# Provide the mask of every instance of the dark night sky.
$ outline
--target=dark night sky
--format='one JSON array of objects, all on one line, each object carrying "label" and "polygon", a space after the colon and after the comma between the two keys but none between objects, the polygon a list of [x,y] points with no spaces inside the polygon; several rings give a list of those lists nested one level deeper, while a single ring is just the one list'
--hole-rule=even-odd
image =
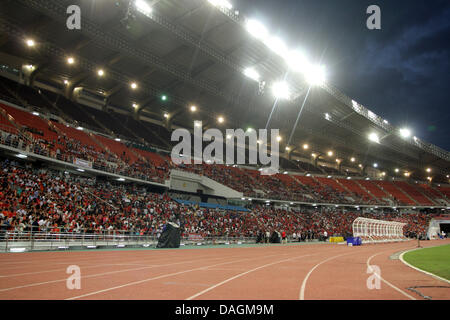
[{"label": "dark night sky", "polygon": [[[435,144],[450,151],[449,133],[450,69],[450,1],[444,0],[415,1],[392,0],[385,1],[347,0],[236,0],[231,2],[248,17],[259,19],[272,33],[281,37],[291,49],[297,48],[303,50],[311,61],[321,61],[327,67],[327,78],[329,82],[354,99],[396,126],[407,126],[420,138]],[[367,6],[377,4],[381,10],[381,30],[370,30],[366,29]]]}]

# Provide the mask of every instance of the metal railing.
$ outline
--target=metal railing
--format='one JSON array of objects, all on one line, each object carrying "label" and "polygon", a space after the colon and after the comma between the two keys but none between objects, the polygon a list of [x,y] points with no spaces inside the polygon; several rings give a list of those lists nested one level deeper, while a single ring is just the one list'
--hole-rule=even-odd
[{"label": "metal railing", "polygon": [[[36,232],[26,231],[0,231],[0,252],[9,252],[17,250],[24,251],[39,251],[58,250],[108,248],[132,247],[136,248],[141,247],[155,247],[158,242],[158,234],[141,235],[128,231],[105,231],[101,233],[75,232],[46,232],[40,231]],[[195,239],[191,239],[184,235],[181,239],[181,245],[208,245],[235,244],[256,243],[256,237],[210,236]]]}]

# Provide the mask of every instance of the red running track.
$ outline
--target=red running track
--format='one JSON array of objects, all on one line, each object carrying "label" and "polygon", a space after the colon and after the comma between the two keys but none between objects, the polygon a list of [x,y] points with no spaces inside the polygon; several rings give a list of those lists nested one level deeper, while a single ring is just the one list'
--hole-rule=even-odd
[{"label": "red running track", "polygon": [[[397,243],[369,245],[357,247],[333,244],[292,245],[231,248],[218,248],[167,250],[138,250],[13,253],[0,254],[0,300],[25,299],[171,299],[210,299],[214,300],[257,299],[265,300],[328,299],[382,299],[397,300],[424,299],[421,295],[407,288],[421,286],[419,292],[434,299],[450,299],[450,285],[404,265],[400,260],[390,258],[393,254],[416,247],[416,241]],[[78,265],[81,271],[81,288],[69,290],[65,284],[70,275],[65,272],[70,265]],[[380,267],[380,289],[368,289],[367,280],[372,274],[367,272],[369,264]],[[442,241],[421,241],[423,247],[449,244],[450,240]]]}]

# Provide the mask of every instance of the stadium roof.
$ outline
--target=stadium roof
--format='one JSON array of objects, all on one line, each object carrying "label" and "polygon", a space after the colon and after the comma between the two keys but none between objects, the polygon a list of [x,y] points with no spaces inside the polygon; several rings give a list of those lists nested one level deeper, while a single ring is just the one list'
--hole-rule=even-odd
[{"label": "stadium roof", "polygon": [[[289,144],[291,156],[310,157],[312,152],[325,154],[329,150],[334,150],[333,158],[339,158],[351,165],[379,163],[379,168],[392,171],[396,168],[415,173],[420,177],[428,176],[424,168],[433,167],[433,175],[447,181],[444,177],[449,171],[449,152],[413,136],[402,138],[399,130],[335,88],[339,85],[325,83],[312,86],[286,62],[286,50],[280,41],[272,38],[264,43],[248,30],[247,13],[239,12],[239,8],[229,7],[226,0],[180,0],[152,1],[140,0],[136,7],[136,0],[69,0],[17,0],[0,2],[0,62],[18,70],[29,63],[34,66],[34,79],[47,84],[67,95],[76,87],[83,87],[106,105],[155,119],[164,123],[193,128],[193,120],[202,120],[207,127],[232,128],[265,128],[271,114],[270,128],[279,128],[283,138],[281,147],[284,151],[301,108],[301,115]],[[72,3],[81,7],[81,30],[69,30],[66,25],[67,9]],[[272,84],[283,79],[288,84],[291,98],[287,100],[275,99],[272,93]],[[368,135],[376,133],[380,143],[369,141]],[[34,46],[27,46],[26,39],[34,40]],[[219,116],[224,118],[224,124],[216,123]],[[70,56],[74,59],[72,65],[66,62]],[[194,113],[190,109],[192,104],[198,108]],[[310,146],[306,151],[301,146],[306,143]],[[357,159],[354,164],[349,161],[352,156]],[[131,83],[136,83],[136,89],[131,89]]]}]

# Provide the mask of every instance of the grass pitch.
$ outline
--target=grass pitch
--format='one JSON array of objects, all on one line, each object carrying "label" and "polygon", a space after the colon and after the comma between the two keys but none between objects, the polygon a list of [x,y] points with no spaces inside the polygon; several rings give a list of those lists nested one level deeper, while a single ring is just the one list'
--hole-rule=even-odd
[{"label": "grass pitch", "polygon": [[416,267],[425,271],[429,272],[446,279],[450,281],[450,244],[441,246],[421,249],[409,252],[403,255],[403,259],[407,262]]}]

